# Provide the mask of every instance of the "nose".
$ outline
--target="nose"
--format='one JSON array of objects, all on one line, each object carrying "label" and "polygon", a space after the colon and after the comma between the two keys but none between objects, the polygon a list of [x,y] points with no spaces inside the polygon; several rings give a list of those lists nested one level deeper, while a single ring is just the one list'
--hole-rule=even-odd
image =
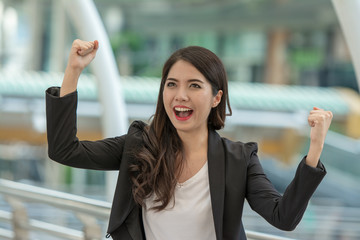
[{"label": "nose", "polygon": [[182,88],[178,88],[177,92],[176,90],[175,100],[180,102],[184,101],[188,101],[189,99],[188,93],[186,89],[181,87]]}]

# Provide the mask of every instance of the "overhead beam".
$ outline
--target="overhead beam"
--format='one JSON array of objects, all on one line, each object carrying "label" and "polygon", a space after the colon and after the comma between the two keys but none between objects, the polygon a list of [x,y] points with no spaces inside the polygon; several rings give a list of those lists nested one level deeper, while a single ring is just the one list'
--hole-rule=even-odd
[{"label": "overhead beam", "polygon": [[174,32],[199,31],[200,28],[205,31],[209,29],[213,30],[232,31],[242,29],[259,29],[264,30],[276,28],[307,29],[311,29],[322,28],[337,24],[334,10],[331,4],[327,0],[309,1],[305,0],[303,1],[267,1],[259,3],[253,3],[234,1],[223,2],[198,4],[183,4],[176,2],[169,3],[165,0],[164,5],[165,9],[156,11],[152,9],[147,8],[145,4],[130,5],[126,5],[126,17],[128,26],[139,31],[146,32],[163,32],[165,28],[167,32]]}]

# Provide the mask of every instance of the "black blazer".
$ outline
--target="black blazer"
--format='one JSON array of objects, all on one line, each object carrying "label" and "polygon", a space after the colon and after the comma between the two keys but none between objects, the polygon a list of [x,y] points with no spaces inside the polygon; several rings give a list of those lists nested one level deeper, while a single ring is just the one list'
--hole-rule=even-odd
[{"label": "black blazer", "polygon": [[[305,164],[305,158],[300,162],[294,178],[282,196],[276,191],[264,173],[257,156],[257,143],[249,143],[235,142],[220,137],[216,131],[209,130],[208,149],[208,164],[210,191],[215,230],[217,239],[246,239],[242,221],[243,204],[246,197],[252,209],[258,213],[271,224],[280,229],[287,230],[293,230],[300,221],[304,213],[310,198],[326,173],[325,167],[319,162],[318,168],[313,168]],[[46,98],[48,153],[50,158],[62,164],[80,168],[104,170],[119,170],[118,178],[108,228],[109,235],[116,240],[120,239],[138,240],[145,239],[141,209],[134,201],[132,195],[132,183],[129,177],[128,166],[136,161],[131,153],[142,145],[142,134],[145,124],[139,121],[133,122],[129,128],[128,133],[119,137],[109,138],[98,141],[79,141],[76,135],[77,131],[76,124],[77,91],[59,98],[59,88],[53,87],[46,90]]]}]

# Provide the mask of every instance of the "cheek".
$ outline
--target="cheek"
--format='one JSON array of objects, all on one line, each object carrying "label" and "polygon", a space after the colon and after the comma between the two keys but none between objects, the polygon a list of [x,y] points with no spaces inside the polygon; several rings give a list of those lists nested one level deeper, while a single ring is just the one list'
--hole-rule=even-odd
[{"label": "cheek", "polygon": [[208,117],[209,113],[210,114],[213,104],[214,101],[212,96],[207,95],[209,94],[205,94],[200,97],[200,95],[198,100],[201,104],[201,108],[200,106],[201,111],[204,116]]}]

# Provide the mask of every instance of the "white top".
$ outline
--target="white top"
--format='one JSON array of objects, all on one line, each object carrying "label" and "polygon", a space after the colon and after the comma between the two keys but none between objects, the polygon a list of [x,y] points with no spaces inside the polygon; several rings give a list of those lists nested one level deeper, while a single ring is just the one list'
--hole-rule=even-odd
[{"label": "white top", "polygon": [[207,161],[202,168],[192,177],[183,183],[177,185],[174,195],[175,199],[174,206],[172,201],[164,210],[158,212],[150,209],[154,204],[155,197],[153,196],[145,200],[146,210],[144,207],[142,212],[143,216],[143,220],[146,238],[148,240],[204,240],[215,240],[216,238],[211,204]]}]

